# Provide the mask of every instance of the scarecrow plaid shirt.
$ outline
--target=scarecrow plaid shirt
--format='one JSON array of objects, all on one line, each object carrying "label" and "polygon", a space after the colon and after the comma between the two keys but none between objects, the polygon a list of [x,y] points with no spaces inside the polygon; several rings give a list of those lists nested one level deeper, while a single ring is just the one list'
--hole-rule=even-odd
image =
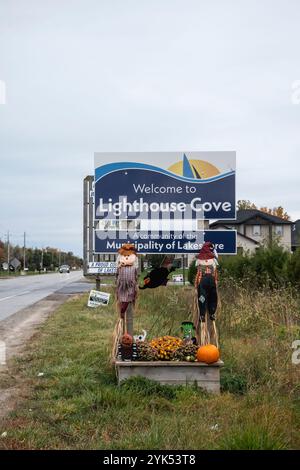
[{"label": "scarecrow plaid shirt", "polygon": [[135,300],[137,293],[137,269],[133,266],[124,266],[118,268],[117,275],[117,297],[119,302],[132,302]]},{"label": "scarecrow plaid shirt", "polygon": [[195,279],[195,287],[196,287],[200,284],[201,280],[204,275],[209,274],[213,276],[215,280],[215,281],[217,284],[218,276],[217,270],[215,265],[210,265],[204,266],[198,265],[197,273]]}]

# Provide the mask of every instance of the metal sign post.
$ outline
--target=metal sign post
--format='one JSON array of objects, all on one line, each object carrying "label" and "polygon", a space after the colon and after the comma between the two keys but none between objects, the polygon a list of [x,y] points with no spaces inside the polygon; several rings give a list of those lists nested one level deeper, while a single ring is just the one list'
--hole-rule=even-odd
[{"label": "metal sign post", "polygon": [[93,180],[93,176],[87,176],[83,182],[83,271],[85,276],[87,273],[87,266],[89,261],[92,261],[91,249],[90,244],[90,230],[91,232],[89,221],[89,206],[91,201],[90,198],[90,194],[92,190]]},{"label": "metal sign post", "polygon": [[[94,189],[94,177],[90,175],[85,178],[83,184],[83,260],[84,258],[83,265],[84,276],[89,275],[88,268],[89,263],[94,262],[94,220],[93,216],[94,208],[94,197],[93,193]],[[99,273],[95,273],[96,275],[96,290],[100,290],[101,280]]]},{"label": "metal sign post", "polygon": [[101,255],[95,253],[94,246],[95,223],[94,220],[94,176],[90,175],[83,180],[83,268],[84,276],[95,276],[96,290],[100,290],[101,284],[101,276],[114,275],[116,271],[116,263],[103,261],[101,259]]}]

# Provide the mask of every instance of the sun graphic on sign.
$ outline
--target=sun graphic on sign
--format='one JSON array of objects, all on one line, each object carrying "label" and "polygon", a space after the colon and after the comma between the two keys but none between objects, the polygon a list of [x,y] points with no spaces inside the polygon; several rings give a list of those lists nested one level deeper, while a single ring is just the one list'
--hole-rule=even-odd
[{"label": "sun graphic on sign", "polygon": [[195,160],[193,159],[189,160],[184,153],[183,160],[172,165],[167,169],[170,171],[181,176],[197,179],[204,179],[212,177],[221,173],[218,168],[212,164],[206,161],[202,160]]}]

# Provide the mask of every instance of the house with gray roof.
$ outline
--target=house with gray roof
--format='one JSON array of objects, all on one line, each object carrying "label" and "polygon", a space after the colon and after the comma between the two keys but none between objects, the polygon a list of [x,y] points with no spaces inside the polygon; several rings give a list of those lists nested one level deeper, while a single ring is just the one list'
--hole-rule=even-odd
[{"label": "house with gray roof", "polygon": [[292,229],[293,223],[290,221],[264,212],[256,209],[246,209],[237,211],[237,216],[236,220],[218,220],[210,224],[210,229],[220,230],[229,229],[233,229],[237,230],[237,245],[239,251],[246,251],[253,252],[259,246],[276,240],[280,244],[287,250],[291,252],[292,246]]}]

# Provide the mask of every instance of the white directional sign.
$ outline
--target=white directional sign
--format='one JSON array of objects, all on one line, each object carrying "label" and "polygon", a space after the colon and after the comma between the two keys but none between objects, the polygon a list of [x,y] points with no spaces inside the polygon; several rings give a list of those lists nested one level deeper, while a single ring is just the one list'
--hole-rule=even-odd
[{"label": "white directional sign", "polygon": [[110,298],[110,294],[105,292],[101,292],[96,290],[91,290],[90,293],[88,301],[88,307],[93,307],[93,308],[101,306],[107,306],[109,302]]},{"label": "white directional sign", "polygon": [[117,267],[116,262],[89,262],[88,264],[88,268],[87,273],[90,274],[115,274],[117,270]]}]

